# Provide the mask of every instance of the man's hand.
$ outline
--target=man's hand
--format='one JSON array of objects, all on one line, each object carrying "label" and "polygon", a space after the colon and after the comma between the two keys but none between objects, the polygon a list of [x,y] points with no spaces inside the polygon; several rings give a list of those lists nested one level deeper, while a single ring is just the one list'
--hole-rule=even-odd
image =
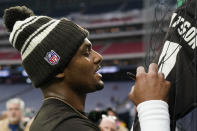
[{"label": "man's hand", "polygon": [[141,103],[145,101],[152,100],[160,100],[167,101],[170,87],[170,82],[165,80],[164,78],[164,74],[162,73],[158,73],[158,69],[157,64],[153,63],[152,62],[149,67],[148,73],[146,73],[144,67],[141,66],[137,68],[136,81],[134,86],[129,94],[129,98],[133,101],[136,106]]}]

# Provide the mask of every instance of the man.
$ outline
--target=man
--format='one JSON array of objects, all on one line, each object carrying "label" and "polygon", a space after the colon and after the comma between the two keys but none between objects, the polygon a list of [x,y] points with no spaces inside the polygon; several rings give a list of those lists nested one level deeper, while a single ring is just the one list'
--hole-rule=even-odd
[{"label": "man", "polygon": [[[87,39],[88,35],[88,31],[65,18],[58,20],[45,16],[35,16],[31,10],[25,7],[21,7],[17,6],[6,9],[3,17],[5,26],[10,33],[10,37],[9,40],[12,45],[22,53],[22,64],[35,87],[39,88],[43,91],[44,100],[43,104],[36,116],[30,128],[30,131],[66,131],[64,130],[72,131],[96,131],[101,130],[85,116],[84,109],[85,101],[87,93],[96,92],[94,91],[100,90],[105,86],[101,79],[102,75],[96,72],[99,70],[102,59],[102,56],[93,50],[91,42]],[[142,79],[142,83],[137,80],[134,92],[130,94],[132,100],[134,100],[135,104],[143,103],[143,101],[154,99],[162,100],[168,94],[169,87],[163,77],[154,72],[156,70],[153,70],[154,74],[154,79],[148,79],[149,74],[144,73],[147,78],[140,75],[136,79]],[[144,85],[152,86],[159,86],[157,87],[150,87],[155,89],[164,91],[156,95],[152,93],[153,97],[149,96],[141,98],[144,93],[141,91]],[[147,84],[146,79],[150,80],[148,82],[157,84]],[[146,93],[150,93],[148,89]],[[136,98],[132,98],[137,94]]]},{"label": "man", "polygon": [[116,116],[116,112],[111,108],[109,108],[111,107],[107,108],[107,115],[110,116]]},{"label": "man", "polygon": [[117,118],[116,121],[117,127],[117,131],[128,131],[128,130],[125,126],[126,124],[118,119],[116,112],[111,108],[107,108],[107,115],[112,117],[116,117]]},{"label": "man", "polygon": [[101,121],[99,125],[100,128],[101,126],[102,131],[117,131],[116,120],[115,122],[116,118],[116,117],[104,115],[102,115],[102,117]]},{"label": "man", "polygon": [[0,131],[23,131],[24,129],[24,123],[22,121],[24,109],[24,103],[21,99],[17,98],[13,98],[15,99],[11,99],[6,103],[7,111],[7,118],[3,120],[0,121]]}]

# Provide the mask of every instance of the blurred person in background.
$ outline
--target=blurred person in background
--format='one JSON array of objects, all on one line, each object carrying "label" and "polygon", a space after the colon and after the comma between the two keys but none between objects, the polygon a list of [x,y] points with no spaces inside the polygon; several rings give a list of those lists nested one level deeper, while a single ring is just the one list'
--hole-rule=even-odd
[{"label": "blurred person in background", "polygon": [[117,118],[115,120],[117,128],[117,131],[128,131],[128,129],[126,127],[126,123],[118,119],[117,113],[111,108],[109,108],[111,107],[107,108],[107,115],[110,116]]},{"label": "blurred person in background", "polygon": [[116,121],[116,117],[114,116],[102,115],[102,118],[100,123],[99,126],[100,127],[102,131],[117,131]]},{"label": "blurred person in background", "polygon": [[117,116],[115,111],[114,111],[111,107],[107,108],[106,112],[107,110],[107,115],[112,116]]},{"label": "blurred person in background", "polygon": [[18,98],[16,98],[8,100],[6,104],[7,112],[7,118],[3,120],[0,121],[0,131],[23,131],[24,129],[25,123],[21,120],[23,119],[24,107],[25,106],[24,101]]},{"label": "blurred person in background", "polygon": [[[30,128],[30,131],[66,131],[64,130],[73,131],[100,131],[99,127],[90,121],[86,116],[84,112],[85,102],[87,94],[93,92],[103,89],[104,85],[103,81],[101,80],[102,75],[97,72],[100,68],[102,57],[101,55],[92,49],[92,43],[87,39],[89,32],[71,21],[65,18],[59,20],[46,16],[35,16],[31,10],[25,7],[16,6],[5,10],[3,18],[4,23],[10,35],[9,39],[12,45],[22,53],[22,64],[35,87],[39,88],[43,91],[44,100],[43,104],[36,116]],[[151,101],[148,105],[143,103],[148,100],[165,100],[169,91],[170,86],[168,82],[164,79],[163,75],[159,74],[158,73],[156,64],[151,64],[148,73],[137,70],[136,83],[132,91],[129,95],[131,100],[135,103],[136,106],[141,105],[145,105],[143,107],[156,103],[161,107],[164,103],[160,101],[155,102]],[[150,128],[157,128],[158,131],[169,131],[165,129],[162,130],[158,123],[153,121],[149,121],[151,125]],[[140,124],[144,126],[142,131],[146,131],[146,125],[142,119]],[[140,108],[140,115],[147,111],[143,108]],[[165,113],[169,113],[166,105],[165,108]],[[168,128],[168,124],[164,123],[164,127]],[[162,118],[159,124],[163,123]],[[154,75],[150,75],[153,71]]]}]

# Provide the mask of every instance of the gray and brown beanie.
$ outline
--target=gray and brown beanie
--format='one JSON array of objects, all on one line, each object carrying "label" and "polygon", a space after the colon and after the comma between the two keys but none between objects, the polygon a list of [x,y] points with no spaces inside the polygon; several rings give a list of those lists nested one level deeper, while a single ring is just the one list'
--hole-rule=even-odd
[{"label": "gray and brown beanie", "polygon": [[65,18],[59,20],[46,16],[35,16],[31,10],[24,6],[16,6],[5,10],[3,18],[4,24],[10,34],[9,40],[13,47],[17,49],[21,54],[22,60],[22,64],[26,71],[29,77],[32,81],[36,88],[49,81],[54,78],[56,75],[64,70],[83,42],[88,35],[88,31],[79,26],[71,21]]}]

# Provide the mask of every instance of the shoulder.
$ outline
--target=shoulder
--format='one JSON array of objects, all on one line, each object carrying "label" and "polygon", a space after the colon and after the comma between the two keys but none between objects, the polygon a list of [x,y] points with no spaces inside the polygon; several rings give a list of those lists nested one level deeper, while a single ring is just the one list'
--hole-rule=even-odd
[{"label": "shoulder", "polygon": [[8,124],[8,119],[2,119],[4,120],[0,120],[0,125],[4,124]]},{"label": "shoulder", "polygon": [[1,120],[0,123],[0,131],[3,130],[7,129],[8,125],[8,119],[3,119],[5,120]]},{"label": "shoulder", "polygon": [[95,125],[89,120],[84,118],[79,115],[72,109],[71,108],[60,101],[54,100],[50,100],[42,106],[40,110],[36,116],[30,128],[30,131],[38,131],[38,129],[41,130],[39,129],[50,131],[64,131],[65,129],[69,129],[73,131],[84,131],[96,131],[98,130],[96,125]]}]

